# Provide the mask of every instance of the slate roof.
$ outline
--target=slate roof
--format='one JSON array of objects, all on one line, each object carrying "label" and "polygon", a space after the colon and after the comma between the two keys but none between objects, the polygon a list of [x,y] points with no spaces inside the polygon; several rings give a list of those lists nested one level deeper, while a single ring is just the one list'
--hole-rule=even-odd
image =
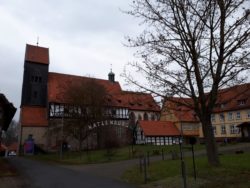
[{"label": "slate roof", "polygon": [[180,135],[180,131],[178,129],[174,124],[173,122],[167,121],[139,121],[139,125],[143,131],[145,136],[178,136]]}]

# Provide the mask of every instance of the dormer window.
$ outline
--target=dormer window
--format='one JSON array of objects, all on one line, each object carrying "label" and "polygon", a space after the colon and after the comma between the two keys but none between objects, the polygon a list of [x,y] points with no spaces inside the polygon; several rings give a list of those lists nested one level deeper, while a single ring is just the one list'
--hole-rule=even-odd
[{"label": "dormer window", "polygon": [[224,107],[225,109],[226,103],[222,103],[220,106],[223,110]]},{"label": "dormer window", "polygon": [[246,103],[246,99],[241,99],[243,100],[238,100],[237,102],[239,106],[245,105]]}]

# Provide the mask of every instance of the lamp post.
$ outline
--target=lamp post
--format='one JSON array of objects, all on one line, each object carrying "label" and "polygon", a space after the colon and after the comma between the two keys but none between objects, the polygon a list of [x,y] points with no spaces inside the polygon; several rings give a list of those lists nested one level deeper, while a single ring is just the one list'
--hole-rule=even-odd
[{"label": "lamp post", "polygon": [[182,144],[183,140],[182,142],[182,136],[179,142],[180,150],[180,155],[181,165],[181,169],[183,184],[183,188],[187,188],[186,176],[186,172],[185,163],[183,159]]},{"label": "lamp post", "polygon": [[182,147],[183,139],[183,134],[182,119],[182,109],[180,109],[180,120],[181,136],[179,141],[180,151],[180,155],[181,165],[181,169],[183,184],[183,188],[187,188],[186,175],[185,163],[183,159],[183,151]]}]

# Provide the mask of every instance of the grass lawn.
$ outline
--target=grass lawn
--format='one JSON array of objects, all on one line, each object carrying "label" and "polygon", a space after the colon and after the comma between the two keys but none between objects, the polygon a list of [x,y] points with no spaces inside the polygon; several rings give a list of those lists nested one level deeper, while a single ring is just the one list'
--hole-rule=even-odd
[{"label": "grass lawn", "polygon": [[17,173],[15,169],[10,165],[6,159],[2,158],[0,158],[0,177],[13,176],[17,175]]},{"label": "grass lawn", "polygon": [[[223,187],[232,188],[250,188],[250,153],[246,153],[242,154],[220,155],[221,165],[220,167],[212,167],[208,165],[206,157],[196,157],[197,180],[195,182],[193,176],[193,172],[192,159],[190,158],[185,159],[186,168],[187,176],[187,187],[198,188],[225,188]],[[148,169],[148,183],[144,185],[144,178],[143,173],[140,173],[139,165],[125,172],[122,178],[126,181],[131,183],[136,184],[144,188],[151,188],[155,187],[160,188],[178,188],[183,186],[182,182],[181,173],[181,165],[180,160],[168,160],[156,162],[150,165]]]},{"label": "grass lawn", "polygon": [[[120,148],[113,149],[109,151],[107,150],[96,150],[87,152],[85,151],[80,154],[79,152],[64,152],[61,160],[58,152],[56,153],[46,154],[42,154],[31,156],[26,156],[33,159],[34,159],[60,163],[67,164],[82,164],[97,163],[101,163],[119,161],[137,158],[141,155],[145,154],[145,155],[149,154],[151,156],[162,155],[162,152],[166,155],[170,154],[172,151],[176,151],[178,153],[179,149],[179,145],[165,146],[143,145],[137,145],[133,146],[133,153],[132,150],[132,146],[131,146]],[[194,148],[197,150],[204,149],[204,145],[198,145]]]}]

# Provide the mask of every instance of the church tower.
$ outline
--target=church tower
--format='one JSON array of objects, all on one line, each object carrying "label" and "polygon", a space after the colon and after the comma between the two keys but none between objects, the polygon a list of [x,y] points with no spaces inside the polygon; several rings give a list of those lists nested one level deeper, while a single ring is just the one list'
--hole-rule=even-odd
[{"label": "church tower", "polygon": [[23,79],[22,92],[21,107],[24,106],[38,106],[45,107],[47,104],[47,85],[48,81],[49,59],[49,49],[47,48],[36,46],[31,45],[27,44],[26,47],[25,57],[24,64],[24,70]]},{"label": "church tower", "polygon": [[27,44],[26,47],[24,63],[24,71],[23,76],[22,93],[20,115],[20,127],[21,125],[19,141],[20,146],[24,144],[27,140],[31,139],[38,145],[44,149],[47,147],[47,137],[44,136],[46,133],[48,125],[47,111],[47,107],[48,93],[47,94],[48,86],[48,81],[49,59],[49,49],[42,47],[30,45]]}]

